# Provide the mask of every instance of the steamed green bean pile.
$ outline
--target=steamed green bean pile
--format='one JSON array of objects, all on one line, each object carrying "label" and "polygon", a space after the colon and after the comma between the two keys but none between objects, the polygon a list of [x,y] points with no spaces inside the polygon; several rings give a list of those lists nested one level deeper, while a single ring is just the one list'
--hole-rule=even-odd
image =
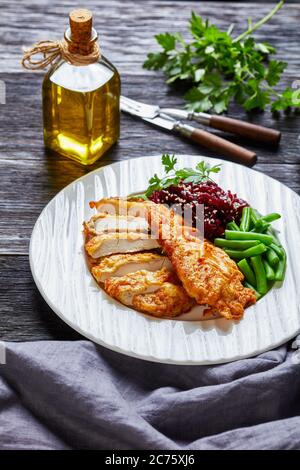
[{"label": "steamed green bean pile", "polygon": [[286,267],[286,253],[276,236],[270,224],[281,217],[278,213],[272,213],[265,216],[260,216],[257,211],[250,207],[243,208],[241,221],[239,226],[234,222],[229,223],[225,232],[225,238],[216,238],[214,241],[215,245],[222,248],[230,257],[236,261],[239,268],[244,275],[245,279],[245,286],[253,289],[258,299],[267,293],[276,281],[283,281]]}]

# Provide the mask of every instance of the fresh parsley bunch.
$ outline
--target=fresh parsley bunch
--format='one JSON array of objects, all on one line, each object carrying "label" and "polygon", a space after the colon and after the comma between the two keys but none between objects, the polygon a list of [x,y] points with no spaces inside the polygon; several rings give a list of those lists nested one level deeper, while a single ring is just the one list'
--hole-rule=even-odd
[{"label": "fresh parsley bunch", "polygon": [[277,51],[269,43],[259,43],[255,41],[251,34],[270,19],[281,7],[285,3],[281,0],[269,14],[257,23],[253,25],[251,20],[248,21],[248,29],[242,34],[236,38],[232,37],[233,25],[225,32],[221,31],[213,24],[192,12],[189,27],[192,37],[191,42],[185,42],[180,33],[172,33],[159,34],[154,36],[164,51],[156,53],[149,53],[144,65],[146,69],[162,70],[166,75],[168,84],[180,81],[191,85],[185,96],[188,110],[203,112],[211,110],[218,114],[228,109],[229,104],[233,99],[247,111],[254,109],[264,110],[270,104],[273,112],[287,109],[293,106],[299,106],[299,102],[294,103],[293,96],[295,90],[287,87],[281,94],[273,88],[278,84],[287,63],[276,60],[268,60],[269,56]]},{"label": "fresh parsley bunch", "polygon": [[194,169],[192,168],[187,168],[175,169],[177,161],[176,157],[168,154],[162,154],[162,163],[164,167],[166,175],[160,179],[156,173],[149,181],[149,186],[145,193],[147,199],[155,191],[167,188],[172,185],[178,185],[179,182],[192,183],[198,183],[210,180],[210,173],[218,173],[220,170],[220,165],[211,166],[203,161],[199,162]]}]

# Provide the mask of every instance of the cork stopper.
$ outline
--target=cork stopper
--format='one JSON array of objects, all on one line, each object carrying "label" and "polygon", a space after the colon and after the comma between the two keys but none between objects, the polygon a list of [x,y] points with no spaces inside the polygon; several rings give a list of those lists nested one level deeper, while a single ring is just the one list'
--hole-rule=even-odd
[{"label": "cork stopper", "polygon": [[78,54],[87,55],[90,53],[92,46],[91,40],[92,34],[92,21],[93,19],[92,14],[89,10],[85,9],[78,9],[72,11],[69,16],[69,20],[71,32],[71,43],[69,44],[69,48],[70,52]]}]

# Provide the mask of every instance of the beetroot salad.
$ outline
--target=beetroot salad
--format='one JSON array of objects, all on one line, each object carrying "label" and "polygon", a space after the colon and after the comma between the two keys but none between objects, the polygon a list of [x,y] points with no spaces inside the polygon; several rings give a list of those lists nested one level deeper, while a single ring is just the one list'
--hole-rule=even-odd
[{"label": "beetroot salad", "polygon": [[193,225],[196,226],[195,213],[195,207],[200,204],[204,204],[204,236],[212,241],[216,238],[224,235],[225,230],[228,223],[233,221],[239,224],[241,219],[243,207],[248,206],[247,202],[239,198],[229,190],[225,191],[209,177],[211,173],[218,173],[220,170],[220,164],[213,167],[201,162],[197,165],[195,170],[190,168],[185,168],[178,170],[173,170],[176,163],[176,158],[168,155],[163,155],[162,160],[167,175],[161,179],[156,175],[148,181],[150,185],[146,193],[147,198],[155,203],[167,204],[168,206],[172,206],[176,205],[181,212],[183,207],[187,204],[191,205],[193,217]]},{"label": "beetroot salad", "polygon": [[[188,204],[194,207],[198,204],[204,204],[204,231],[205,237],[211,240],[224,235],[227,223],[233,221],[239,224],[241,217],[243,207],[248,206],[246,202],[238,197],[230,191],[225,191],[212,181],[207,181],[199,184],[181,182],[176,186],[173,185],[165,189],[156,190],[150,195],[149,199],[156,203],[166,204],[170,206],[175,204],[182,205]],[[196,224],[195,219],[193,219],[194,227]],[[195,217],[195,210],[193,213]]]}]

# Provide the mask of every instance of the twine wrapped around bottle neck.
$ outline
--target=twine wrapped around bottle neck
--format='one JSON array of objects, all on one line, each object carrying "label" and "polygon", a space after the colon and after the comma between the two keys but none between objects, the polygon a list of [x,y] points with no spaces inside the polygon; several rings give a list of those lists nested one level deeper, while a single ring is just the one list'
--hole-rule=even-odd
[{"label": "twine wrapped around bottle neck", "polygon": [[[24,68],[31,70],[36,70],[43,69],[50,65],[53,65],[61,59],[63,59],[69,63],[76,66],[82,66],[91,64],[96,62],[101,58],[101,53],[99,45],[97,41],[93,41],[90,52],[86,55],[76,53],[69,51],[69,43],[64,39],[61,41],[41,41],[35,44],[30,48],[25,50],[21,63]],[[41,53],[44,57],[41,59],[34,60],[33,57]]]}]

